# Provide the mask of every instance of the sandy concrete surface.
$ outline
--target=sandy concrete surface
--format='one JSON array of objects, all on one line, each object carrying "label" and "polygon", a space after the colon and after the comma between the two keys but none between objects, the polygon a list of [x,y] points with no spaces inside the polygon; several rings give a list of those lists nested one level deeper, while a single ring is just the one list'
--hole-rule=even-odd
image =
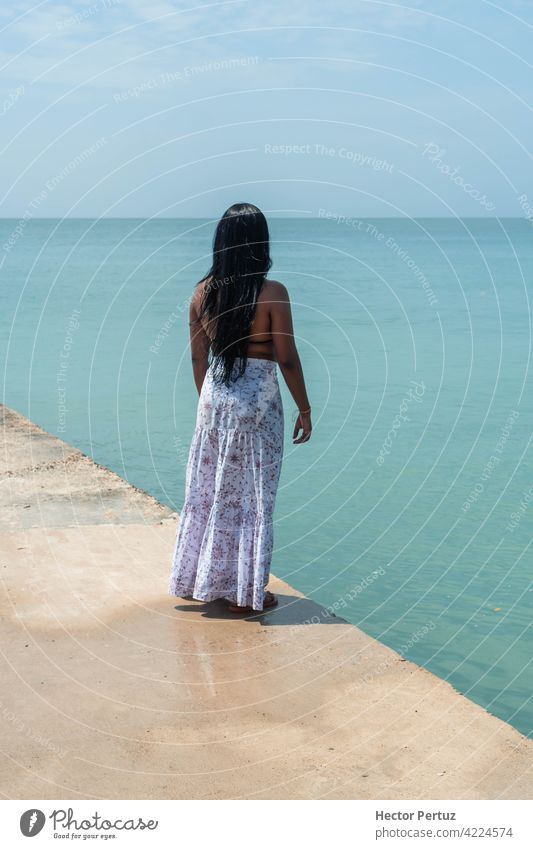
[{"label": "sandy concrete surface", "polygon": [[5,798],[37,799],[130,798],[403,798],[424,799],[531,798],[533,789],[533,742],[455,691],[449,684],[412,664],[352,626],[337,619],[281,581],[273,579],[270,587],[281,597],[279,609],[244,620],[227,612],[223,603],[192,603],[166,596],[177,515],[70,446],[49,435],[5,406],[2,412],[1,529],[1,664],[0,727],[2,756],[0,790]]}]

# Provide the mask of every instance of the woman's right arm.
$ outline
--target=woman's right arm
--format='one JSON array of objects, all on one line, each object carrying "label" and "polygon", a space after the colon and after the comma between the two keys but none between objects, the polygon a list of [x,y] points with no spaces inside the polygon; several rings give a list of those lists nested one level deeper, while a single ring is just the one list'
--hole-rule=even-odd
[{"label": "woman's right arm", "polygon": [[[274,354],[288,388],[295,402],[299,412],[294,429],[293,438],[294,443],[298,444],[308,441],[311,435],[312,429],[310,405],[306,389],[302,366],[294,338],[291,306],[289,297],[286,287],[277,281],[271,281],[271,290],[272,294],[269,299],[270,306],[271,326]],[[298,437],[300,430],[302,434]]]}]

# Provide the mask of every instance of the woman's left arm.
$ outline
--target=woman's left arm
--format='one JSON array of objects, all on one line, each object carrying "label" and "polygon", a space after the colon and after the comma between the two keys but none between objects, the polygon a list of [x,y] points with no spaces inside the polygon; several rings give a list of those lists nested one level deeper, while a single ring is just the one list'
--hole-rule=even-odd
[{"label": "woman's left arm", "polygon": [[195,383],[199,394],[200,394],[207,370],[209,362],[208,357],[210,346],[210,339],[205,331],[199,318],[195,302],[195,297],[190,302],[189,315],[191,358]]}]

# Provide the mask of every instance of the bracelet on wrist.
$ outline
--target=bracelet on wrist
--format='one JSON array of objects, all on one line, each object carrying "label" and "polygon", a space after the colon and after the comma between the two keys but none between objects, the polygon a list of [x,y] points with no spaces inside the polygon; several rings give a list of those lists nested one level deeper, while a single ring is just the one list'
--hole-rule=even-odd
[{"label": "bracelet on wrist", "polygon": [[303,410],[300,410],[298,411],[300,415],[307,414],[311,412],[311,407],[308,408],[308,409],[301,411]]}]

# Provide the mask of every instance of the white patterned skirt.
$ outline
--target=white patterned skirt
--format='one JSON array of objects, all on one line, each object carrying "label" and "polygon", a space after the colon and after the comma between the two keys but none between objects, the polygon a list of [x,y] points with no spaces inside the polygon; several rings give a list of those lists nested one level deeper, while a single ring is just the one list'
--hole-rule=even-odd
[{"label": "white patterned skirt", "polygon": [[169,589],[171,595],[207,601],[223,598],[242,606],[250,605],[257,610],[263,610],[264,591],[268,582],[273,548],[273,513],[282,461],[284,432],[283,410],[275,362],[251,357],[247,362],[244,374],[228,387],[216,384],[209,368],[205,378],[198,404],[197,420],[190,450],[186,475],[185,501],[178,526]]}]

